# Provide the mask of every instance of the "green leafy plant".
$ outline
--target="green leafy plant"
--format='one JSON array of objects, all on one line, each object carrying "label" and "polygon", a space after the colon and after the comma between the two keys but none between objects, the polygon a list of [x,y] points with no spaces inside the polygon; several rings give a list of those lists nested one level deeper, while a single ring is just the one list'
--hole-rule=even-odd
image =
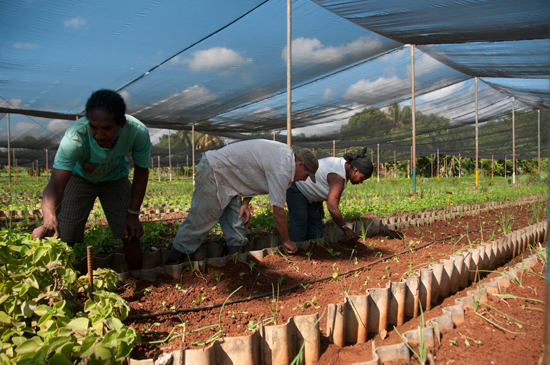
[{"label": "green leafy plant", "polygon": [[[83,303],[75,299],[77,292],[85,289],[79,281],[71,263],[73,252],[67,245],[54,238],[48,238],[41,241],[31,239],[29,235],[11,234],[7,231],[0,231],[0,339],[2,343],[1,363],[34,364],[42,363],[59,364],[81,363],[100,364],[120,364],[130,353],[135,343],[140,341],[140,337],[134,329],[127,327],[122,323],[129,311],[127,303],[117,294],[103,290],[94,291],[93,298]],[[98,288],[109,288],[112,272],[95,273],[98,277]]]}]

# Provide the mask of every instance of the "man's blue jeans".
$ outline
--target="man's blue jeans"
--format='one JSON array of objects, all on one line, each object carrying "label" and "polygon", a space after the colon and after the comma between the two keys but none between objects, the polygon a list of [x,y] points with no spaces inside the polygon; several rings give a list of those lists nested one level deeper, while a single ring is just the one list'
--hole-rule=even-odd
[{"label": "man's blue jeans", "polygon": [[289,231],[290,239],[295,242],[302,242],[307,240],[311,240],[324,237],[323,236],[321,211],[317,211],[318,202],[308,202],[308,200],[297,187],[295,183],[293,183],[286,193],[287,206],[288,206],[290,222],[290,227]]},{"label": "man's blue jeans", "polygon": [[197,167],[195,186],[189,213],[187,217],[180,226],[174,240],[173,245],[178,251],[185,253],[191,253],[195,252],[218,221],[225,236],[227,246],[242,246],[247,244],[247,230],[243,223],[245,216],[238,220],[242,199],[241,197],[233,197],[227,207],[221,207],[217,194],[218,190],[213,171],[206,157],[203,157]]}]

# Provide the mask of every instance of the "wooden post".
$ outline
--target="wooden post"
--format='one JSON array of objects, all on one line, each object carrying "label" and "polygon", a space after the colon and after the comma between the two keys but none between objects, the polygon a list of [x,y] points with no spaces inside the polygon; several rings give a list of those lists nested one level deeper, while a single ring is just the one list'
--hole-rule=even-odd
[{"label": "wooden post", "polygon": [[437,148],[437,178],[439,182],[439,148]]},{"label": "wooden post", "polygon": [[513,142],[513,167],[512,184],[515,184],[516,176],[516,166],[515,147],[515,107],[514,105],[515,97],[512,97],[512,109],[513,115],[512,122]]},{"label": "wooden post", "polygon": [[414,45],[411,45],[411,70],[412,92],[412,152],[411,161],[412,167],[413,189],[413,198],[417,197],[416,196],[416,131],[415,108],[415,80],[414,57]]},{"label": "wooden post", "polygon": [[287,0],[287,145],[291,147],[291,133],[292,135],[291,122],[292,109],[291,100],[291,90],[292,81],[291,79],[292,69],[291,65],[292,55],[291,48],[292,50],[292,0]]},{"label": "wooden post", "polygon": [[479,172],[478,165],[479,167],[478,158],[479,147],[478,140],[478,80],[476,75],[475,80],[475,117],[476,123],[475,132],[476,150],[475,171],[475,177],[476,193],[478,193],[479,177]]},{"label": "wooden post", "polygon": [[158,175],[158,182],[162,181],[161,180],[160,171],[160,155],[158,155],[158,163],[157,167]]},{"label": "wooden post", "polygon": [[396,178],[396,166],[397,168],[396,163],[396,150],[394,150],[394,178]]}]

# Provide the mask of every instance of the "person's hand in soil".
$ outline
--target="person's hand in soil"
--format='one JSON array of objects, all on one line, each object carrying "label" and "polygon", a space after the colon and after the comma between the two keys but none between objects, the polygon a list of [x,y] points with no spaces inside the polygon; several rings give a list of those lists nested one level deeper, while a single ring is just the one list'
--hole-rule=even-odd
[{"label": "person's hand in soil", "polygon": [[242,219],[243,216],[247,216],[244,222],[243,221],[243,225],[247,227],[250,221],[251,213],[249,206],[249,201],[250,203],[251,198],[244,198],[241,204],[239,217],[237,218]]},{"label": "person's hand in soil", "polygon": [[46,237],[58,237],[59,233],[58,232],[58,225],[53,223],[48,223],[34,229],[32,233],[32,238],[35,239],[42,239]]},{"label": "person's hand in soil", "polygon": [[358,237],[355,232],[351,229],[349,228],[345,228],[347,229],[343,229],[343,233],[346,235],[347,239],[355,241],[359,238]]},{"label": "person's hand in soil", "polygon": [[289,240],[284,242],[284,245],[288,254],[293,254],[297,253],[298,249],[296,245],[292,240]]},{"label": "person's hand in soil", "polygon": [[139,220],[139,216],[135,214],[127,214],[127,215],[123,224],[124,235],[126,240],[138,239],[142,237],[144,233],[144,231],[140,221]]}]

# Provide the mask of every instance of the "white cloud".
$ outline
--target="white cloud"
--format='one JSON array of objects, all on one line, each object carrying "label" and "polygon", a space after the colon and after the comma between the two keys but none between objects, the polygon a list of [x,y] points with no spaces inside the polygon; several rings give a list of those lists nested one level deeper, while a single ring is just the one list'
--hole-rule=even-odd
[{"label": "white cloud", "polygon": [[20,109],[23,104],[23,103],[22,99],[11,99],[8,101],[7,102],[2,99],[0,99],[0,106],[7,108],[9,108]]},{"label": "white cloud", "polygon": [[329,88],[328,88],[324,90],[323,95],[323,99],[329,99],[334,93],[333,89]]},{"label": "white cloud", "polygon": [[48,130],[57,135],[64,133],[69,127],[73,122],[72,120],[66,120],[54,119],[48,123],[47,128]]},{"label": "white cloud", "polygon": [[81,17],[77,17],[72,19],[64,21],[65,28],[72,27],[77,28],[77,29],[85,25],[86,24],[86,20],[79,18]]},{"label": "white cloud", "polygon": [[130,100],[131,100],[131,96],[130,93],[124,90],[122,91],[119,92],[119,93],[125,102],[127,106],[128,105]]},{"label": "white cloud", "polygon": [[378,80],[373,81],[362,79],[349,87],[344,94],[343,98],[349,101],[360,103],[369,102],[369,99],[377,99],[384,98],[384,94],[389,97],[395,92],[395,88],[391,88],[392,85],[401,85],[405,82],[394,75],[393,77],[389,78],[380,77]]},{"label": "white cloud", "polygon": [[30,131],[36,131],[37,125],[33,123],[24,122],[20,122],[15,125],[16,126],[11,126],[11,133],[13,133],[12,138],[18,136],[22,134],[37,134]]},{"label": "white cloud", "polygon": [[198,51],[193,54],[193,58],[180,60],[178,56],[171,60],[171,64],[181,64],[189,67],[193,71],[208,71],[221,69],[227,71],[239,68],[247,64],[252,63],[252,58],[245,58],[236,51],[222,47],[215,47],[207,50]]},{"label": "white cloud", "polygon": [[[346,45],[334,47],[330,46],[324,46],[320,40],[301,37],[292,41],[292,61],[293,65],[335,64],[342,62],[345,58],[352,57],[364,57],[370,54],[375,54],[382,49],[382,44],[379,40],[366,37],[362,37]],[[286,64],[287,56],[287,47],[285,46],[281,55]]]},{"label": "white cloud", "polygon": [[177,110],[185,109],[189,107],[208,103],[217,99],[219,97],[215,94],[212,94],[206,87],[202,86],[195,85],[187,88],[183,92],[174,94],[167,98],[159,102],[154,104],[150,107],[144,109],[155,109],[160,106],[164,107],[166,106],[170,109],[179,109]]},{"label": "white cloud", "polygon": [[260,109],[255,110],[248,114],[245,118],[245,119],[250,120],[252,120],[256,118],[268,118],[277,117],[277,115],[274,110],[271,107],[267,107],[267,106]]},{"label": "white cloud", "polygon": [[19,42],[21,43],[17,43],[12,46],[16,49],[28,50],[33,49],[38,47],[38,45],[33,43],[23,42]]}]

